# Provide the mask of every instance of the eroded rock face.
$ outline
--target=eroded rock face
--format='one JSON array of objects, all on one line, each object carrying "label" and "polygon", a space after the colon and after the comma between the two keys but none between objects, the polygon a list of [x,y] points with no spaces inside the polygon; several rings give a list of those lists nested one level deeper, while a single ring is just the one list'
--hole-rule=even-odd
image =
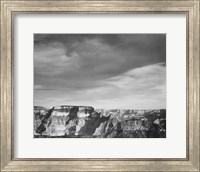
[{"label": "eroded rock face", "polygon": [[93,107],[85,106],[60,106],[49,109],[42,109],[41,114],[38,106],[34,112],[34,129],[35,137],[87,137],[110,138],[118,138],[151,137],[166,137],[166,110],[134,110],[114,109],[110,110],[100,109],[94,109]]},{"label": "eroded rock face", "polygon": [[103,123],[106,121],[108,121],[110,118],[110,116],[106,117],[104,116],[100,117],[100,113],[96,112],[94,112],[94,113],[90,115],[86,121],[84,126],[81,129],[79,133],[81,135],[89,136],[94,134],[96,129]]},{"label": "eroded rock face", "polygon": [[41,134],[46,131],[48,125],[49,126],[51,122],[50,120],[49,122],[49,119],[54,109],[54,106],[52,109],[48,110],[48,111],[41,121],[41,123],[36,129],[36,133]]},{"label": "eroded rock face", "polygon": [[[64,135],[69,133],[72,134],[73,132],[72,128],[75,128],[76,131],[73,133],[79,134],[77,133],[83,125],[83,122],[85,126],[85,120],[83,120],[83,116],[84,117],[90,116],[94,111],[94,108],[89,106],[58,106],[57,108],[53,107],[52,109],[46,110],[46,114],[41,110],[45,109],[43,107],[41,108],[35,107],[34,114],[34,123],[35,133],[42,135],[42,134],[53,135]],[[39,112],[43,112],[41,113],[39,115]],[[78,126],[78,122],[79,120],[79,124]]]}]

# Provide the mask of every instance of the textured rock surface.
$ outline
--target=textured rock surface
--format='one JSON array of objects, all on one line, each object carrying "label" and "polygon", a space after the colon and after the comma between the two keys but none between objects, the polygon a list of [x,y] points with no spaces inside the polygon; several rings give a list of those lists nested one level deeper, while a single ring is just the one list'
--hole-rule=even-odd
[{"label": "textured rock surface", "polygon": [[77,137],[118,138],[127,138],[166,137],[166,109],[156,110],[137,110],[115,109],[108,110],[104,109],[94,109],[93,107],[83,106],[58,106],[50,109],[46,109],[42,107],[34,107],[34,137],[68,137],[66,138],[73,137],[71,138]]}]

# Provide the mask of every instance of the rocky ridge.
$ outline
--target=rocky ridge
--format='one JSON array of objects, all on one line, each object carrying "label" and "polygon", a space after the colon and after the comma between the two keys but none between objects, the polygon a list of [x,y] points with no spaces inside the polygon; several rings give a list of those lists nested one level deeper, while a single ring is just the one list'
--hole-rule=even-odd
[{"label": "rocky ridge", "polygon": [[[90,106],[79,106],[63,105],[61,106],[56,106],[50,109],[42,107],[34,107],[34,136],[37,137],[91,137],[104,138],[121,137],[125,138],[130,137],[166,137],[166,109],[146,110],[117,109],[95,109]],[[157,134],[153,133],[154,130],[156,130]]]}]

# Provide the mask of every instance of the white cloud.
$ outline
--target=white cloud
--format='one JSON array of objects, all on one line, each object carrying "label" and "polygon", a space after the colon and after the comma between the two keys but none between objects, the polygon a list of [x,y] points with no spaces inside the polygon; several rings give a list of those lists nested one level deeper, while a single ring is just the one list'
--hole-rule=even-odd
[{"label": "white cloud", "polygon": [[140,109],[147,108],[166,108],[166,68],[160,64],[154,64],[156,65],[151,65],[131,70],[119,76],[107,79],[108,80],[103,81],[105,86],[90,90],[87,91],[87,95],[94,95],[98,98],[92,102],[94,105],[99,107],[102,106],[105,108],[128,108],[132,109],[136,108]]},{"label": "white cloud", "polygon": [[[46,103],[51,105],[56,104],[56,105],[61,104],[79,105],[83,105],[92,106],[96,108],[102,108],[111,109],[115,108],[136,109],[147,109],[166,108],[166,67],[160,63],[158,64],[150,65],[134,69],[127,72],[116,77],[113,77],[102,81],[101,86],[94,88],[90,88],[83,90],[79,90],[71,92],[63,92],[59,95],[54,93],[54,97],[53,97],[54,101],[48,101],[50,100],[46,97]],[[48,93],[47,96],[52,96],[52,95]],[[52,97],[50,99],[52,100]]]},{"label": "white cloud", "polygon": [[44,87],[41,85],[34,85],[34,89],[42,89]]},{"label": "white cloud", "polygon": [[87,105],[99,108],[165,108],[166,98],[166,66],[160,62],[166,62],[166,55],[165,51],[166,47],[166,43],[165,35],[159,34],[88,34],[36,34],[34,42],[34,82],[35,86],[34,99],[35,105],[49,107],[62,104]]}]

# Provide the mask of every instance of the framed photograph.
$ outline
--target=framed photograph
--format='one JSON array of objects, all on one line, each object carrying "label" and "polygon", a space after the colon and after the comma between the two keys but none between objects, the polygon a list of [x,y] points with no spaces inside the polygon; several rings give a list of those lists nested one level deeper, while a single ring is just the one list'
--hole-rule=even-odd
[{"label": "framed photograph", "polygon": [[44,0],[38,1],[31,0],[19,1],[0,0],[1,4],[1,137],[1,171],[124,171],[199,171],[199,133],[199,73],[199,1],[164,1],[135,1],[48,1]]},{"label": "framed photograph", "polygon": [[[166,34],[34,34],[34,138],[166,138],[166,38]],[[111,93],[116,91],[116,95]]]}]

